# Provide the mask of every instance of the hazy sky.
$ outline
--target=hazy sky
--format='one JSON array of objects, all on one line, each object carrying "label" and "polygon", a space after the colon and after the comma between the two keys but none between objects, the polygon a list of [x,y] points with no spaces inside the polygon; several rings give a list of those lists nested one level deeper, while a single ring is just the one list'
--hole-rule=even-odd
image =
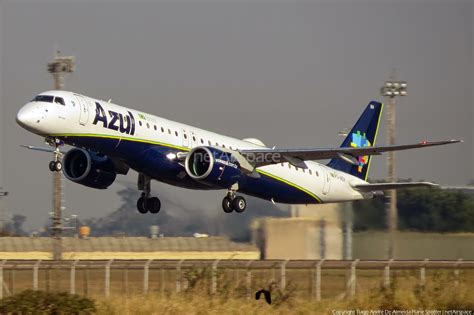
[{"label": "hazy sky", "polygon": [[[463,144],[397,153],[397,172],[400,178],[426,179],[447,185],[464,185],[474,178],[473,163],[474,8],[473,1],[287,1],[209,1],[131,2],[37,1],[0,1],[0,166],[0,185],[11,191],[4,205],[9,212],[29,215],[28,227],[37,227],[45,222],[45,217],[51,206],[51,175],[46,164],[51,158],[48,154],[24,151],[18,144],[42,145],[42,139],[18,127],[14,119],[17,110],[37,93],[52,88],[52,80],[45,67],[57,46],[64,54],[77,56],[77,71],[66,80],[66,89],[132,107],[161,116],[240,138],[257,136],[269,146],[290,147],[320,147],[337,146],[343,139],[336,134],[343,128],[350,127],[368,102],[373,99],[380,100],[379,88],[395,67],[400,79],[409,81],[409,95],[397,103],[397,143],[408,143],[425,139],[465,139]],[[81,217],[101,216],[115,209],[119,203],[115,192],[122,187],[117,183],[106,191],[96,191],[65,181],[66,207]],[[153,182],[154,190],[198,211],[219,211],[223,192],[192,192]],[[385,178],[385,158],[377,157],[373,163],[371,178]],[[136,174],[132,171],[124,180],[136,181]],[[382,131],[378,143],[385,143],[386,132]]]}]

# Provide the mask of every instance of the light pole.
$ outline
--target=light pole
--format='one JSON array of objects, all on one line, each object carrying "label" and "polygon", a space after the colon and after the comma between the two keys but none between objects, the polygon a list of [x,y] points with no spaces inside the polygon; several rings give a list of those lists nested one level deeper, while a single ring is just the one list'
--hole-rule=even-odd
[{"label": "light pole", "polygon": [[[3,206],[4,205],[0,203],[0,225],[1,223],[0,230],[1,228],[0,232],[5,232],[5,210]],[[8,195],[8,191],[2,191],[3,187],[0,187],[0,202],[3,199],[1,197],[7,196]]]},{"label": "light pole", "polygon": [[[63,227],[62,226],[62,176],[61,172],[53,172],[53,203],[54,213],[52,221],[53,252],[53,260],[61,260],[62,254],[61,236]],[[54,88],[61,91],[64,87],[64,77],[69,73],[73,73],[75,69],[75,57],[71,56],[59,56],[59,52],[56,52],[55,56],[52,62],[47,65],[47,71],[53,75],[54,83]],[[55,156],[55,160],[56,162],[59,156]]]},{"label": "light pole", "polygon": [[[352,260],[353,228],[353,206],[352,202],[343,202],[341,206],[343,213],[343,259],[346,260]],[[338,135],[346,138],[350,131],[350,128],[345,128],[339,131]]]},{"label": "light pole", "polygon": [[[389,145],[395,145],[395,126],[396,118],[395,99],[399,96],[407,96],[407,82],[403,81],[396,81],[393,74],[388,82],[387,80],[381,90],[381,94],[389,99],[387,114],[388,113],[387,119],[388,121],[388,131],[387,136]],[[386,208],[387,226],[389,230],[388,258],[393,260],[395,252],[395,243],[394,239],[396,230],[398,225],[397,210],[397,195],[396,190],[390,190],[389,200],[386,204]],[[387,158],[388,174],[388,182],[395,182],[395,151],[390,151]]]}]

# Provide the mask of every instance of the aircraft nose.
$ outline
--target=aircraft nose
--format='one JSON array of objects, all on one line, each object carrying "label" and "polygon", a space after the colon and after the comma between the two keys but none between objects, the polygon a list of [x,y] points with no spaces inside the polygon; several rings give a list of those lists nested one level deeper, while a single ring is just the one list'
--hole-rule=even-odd
[{"label": "aircraft nose", "polygon": [[30,104],[27,104],[21,108],[18,112],[16,118],[17,123],[24,128],[31,128],[33,124],[35,121],[35,116]]}]

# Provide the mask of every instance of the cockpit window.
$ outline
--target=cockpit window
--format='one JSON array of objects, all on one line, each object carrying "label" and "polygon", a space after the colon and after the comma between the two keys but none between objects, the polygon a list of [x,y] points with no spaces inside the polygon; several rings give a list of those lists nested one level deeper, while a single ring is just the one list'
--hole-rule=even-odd
[{"label": "cockpit window", "polygon": [[54,99],[54,103],[61,104],[61,105],[65,105],[64,99],[60,97],[57,97],[57,95]]},{"label": "cockpit window", "polygon": [[31,101],[36,102],[46,102],[53,103],[54,96],[48,95],[38,95]]}]

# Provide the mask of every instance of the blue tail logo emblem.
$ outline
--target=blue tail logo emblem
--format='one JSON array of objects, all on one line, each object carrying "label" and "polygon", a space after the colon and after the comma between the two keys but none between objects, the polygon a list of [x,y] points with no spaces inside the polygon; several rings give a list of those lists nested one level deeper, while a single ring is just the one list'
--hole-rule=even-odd
[{"label": "blue tail logo emblem", "polygon": [[[362,132],[358,131],[356,133],[352,133],[352,136],[351,147],[370,147],[371,145],[370,141],[366,138],[366,133],[361,134],[361,133]],[[358,172],[361,173],[363,169],[364,166],[368,163],[369,157],[370,156],[359,156],[358,159],[359,164],[358,167]]]}]

